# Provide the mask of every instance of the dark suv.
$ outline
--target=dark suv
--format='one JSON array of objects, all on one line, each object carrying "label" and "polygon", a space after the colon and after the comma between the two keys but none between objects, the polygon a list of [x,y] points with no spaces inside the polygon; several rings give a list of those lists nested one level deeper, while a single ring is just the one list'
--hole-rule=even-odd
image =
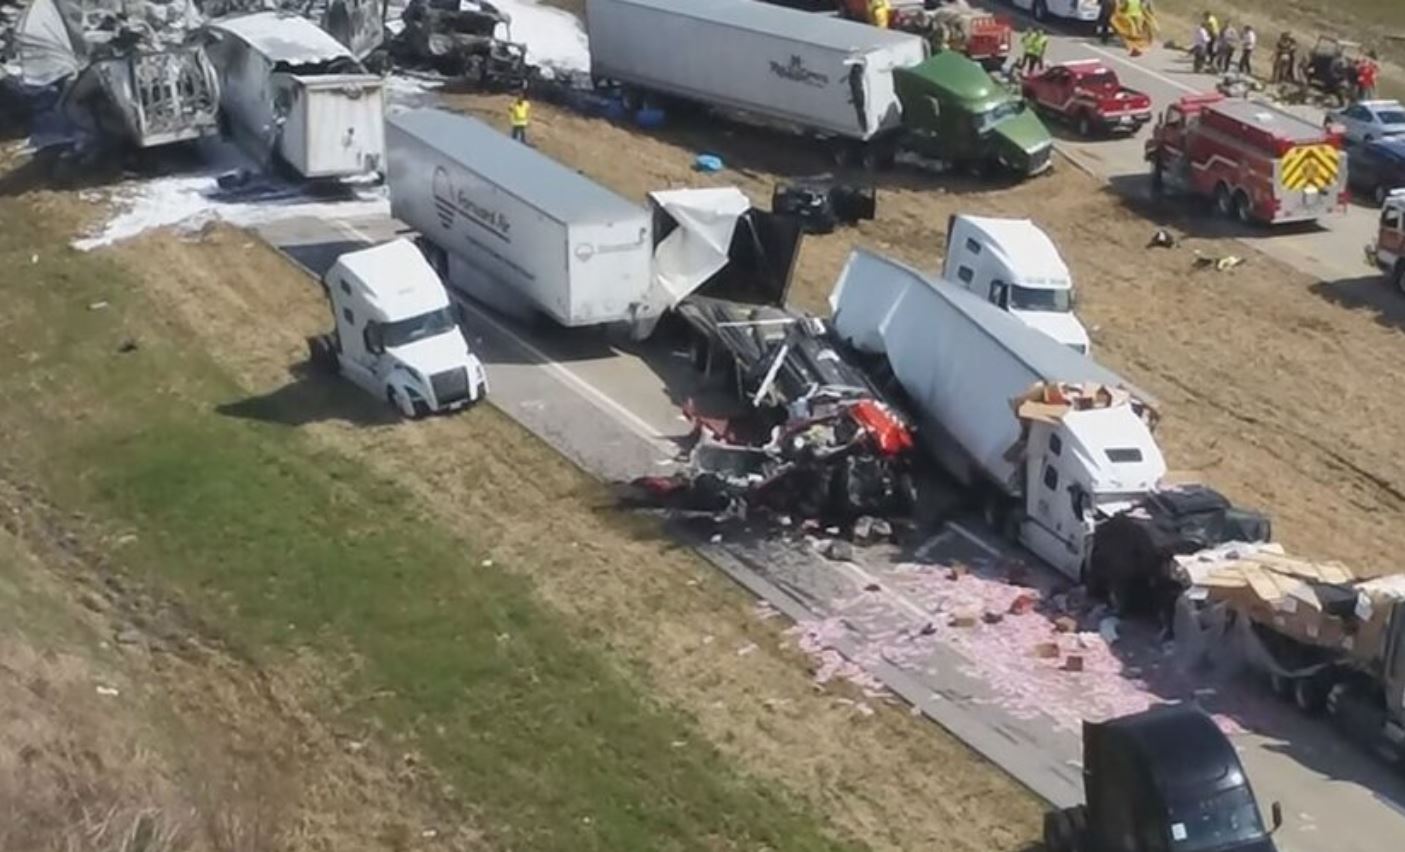
[{"label": "dark suv", "polygon": [[1386,197],[1392,189],[1405,186],[1405,138],[1397,137],[1367,142],[1351,150],[1348,160],[1349,182],[1353,189],[1370,195],[1378,205],[1383,204]]}]

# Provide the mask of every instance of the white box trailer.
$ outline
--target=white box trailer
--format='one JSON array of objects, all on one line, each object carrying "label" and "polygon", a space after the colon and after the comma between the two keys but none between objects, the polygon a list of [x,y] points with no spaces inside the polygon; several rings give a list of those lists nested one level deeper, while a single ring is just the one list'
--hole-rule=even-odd
[{"label": "white box trailer", "polygon": [[740,112],[821,135],[864,141],[900,126],[902,112],[890,71],[920,63],[927,56],[927,44],[918,36],[749,0],[587,0],[586,11],[592,76]]},{"label": "white box trailer", "polygon": [[[1149,399],[1098,363],[1034,329],[998,306],[950,283],[929,278],[907,266],[863,250],[853,251],[831,297],[835,332],[860,351],[885,355],[920,419],[919,433],[928,452],[959,481],[982,496],[990,519],[1068,576],[1079,580],[1090,554],[1096,523],[1128,509],[1145,494],[1158,488],[1166,464],[1150,430]],[[1053,387],[1073,384],[1122,390],[1099,405],[1045,406],[1041,417],[1021,419],[1016,404],[1038,386]]]},{"label": "white box trailer", "polygon": [[265,166],[278,159],[306,178],[346,177],[379,172],[384,166],[384,88],[382,78],[365,72],[365,68],[344,46],[303,16],[274,12],[262,12],[219,19],[209,26],[215,40],[207,50],[220,78],[221,107],[237,140]]},{"label": "white box trailer", "polygon": [[395,114],[388,119],[388,177],[392,215],[411,226],[435,249],[435,264],[448,283],[456,289],[510,312],[541,311],[564,326],[583,326],[656,317],[668,304],[653,298],[651,216],[646,210],[476,119],[439,110],[423,109]]}]

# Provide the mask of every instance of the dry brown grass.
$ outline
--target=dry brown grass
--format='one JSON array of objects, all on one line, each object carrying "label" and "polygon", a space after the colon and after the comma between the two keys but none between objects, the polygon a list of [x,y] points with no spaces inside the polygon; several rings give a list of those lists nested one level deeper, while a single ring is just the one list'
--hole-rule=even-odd
[{"label": "dry brown grass", "polygon": [[411,768],[372,730],[339,729],[336,683],[319,660],[291,659],[266,669],[240,659],[183,617],[179,608],[104,566],[114,540],[49,506],[33,489],[19,487],[0,474],[0,696],[0,849],[30,852],[242,852],[315,849],[483,849],[463,815],[451,815],[427,771]]}]

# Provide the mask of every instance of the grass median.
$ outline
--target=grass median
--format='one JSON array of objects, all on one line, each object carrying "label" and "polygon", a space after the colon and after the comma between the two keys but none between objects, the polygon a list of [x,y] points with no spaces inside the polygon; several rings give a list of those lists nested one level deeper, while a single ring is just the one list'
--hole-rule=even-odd
[{"label": "grass median", "polygon": [[161,322],[122,268],[104,257],[70,251],[21,200],[0,200],[0,280],[7,315],[0,322],[0,394],[8,464],[38,480],[65,505],[135,538],[120,551],[123,566],[167,587],[240,652],[256,660],[309,649],[346,673],[346,713],[371,717],[393,737],[403,736],[476,816],[492,846],[519,849],[837,849],[823,822],[777,792],[740,773],[695,733],[687,716],[663,707],[617,671],[612,660],[580,646],[524,580],[481,558],[468,530],[448,530],[427,519],[396,484],[375,478],[353,459],[314,446],[295,431],[219,414],[216,407],[241,391],[178,327]]}]

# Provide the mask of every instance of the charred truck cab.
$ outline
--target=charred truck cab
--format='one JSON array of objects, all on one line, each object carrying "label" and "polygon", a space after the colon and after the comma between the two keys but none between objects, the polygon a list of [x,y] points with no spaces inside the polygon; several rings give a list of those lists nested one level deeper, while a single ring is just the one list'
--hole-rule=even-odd
[{"label": "charred truck cab", "polygon": [[1272,829],[1265,828],[1256,799],[1233,746],[1207,715],[1185,705],[1164,706],[1101,723],[1083,723],[1084,781],[1087,804],[1045,814],[1044,843],[1047,852],[1277,852],[1271,836],[1282,823],[1280,805],[1272,804]]}]

